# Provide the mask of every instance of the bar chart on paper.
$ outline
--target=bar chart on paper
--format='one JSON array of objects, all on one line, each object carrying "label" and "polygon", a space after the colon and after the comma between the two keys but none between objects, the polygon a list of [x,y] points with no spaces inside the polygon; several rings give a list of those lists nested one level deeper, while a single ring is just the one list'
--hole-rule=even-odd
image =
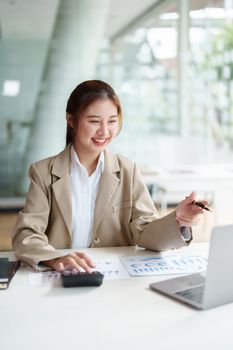
[{"label": "bar chart on paper", "polygon": [[159,275],[171,274],[192,273],[200,272],[205,270],[207,265],[207,257],[201,255],[179,256],[178,255],[160,256],[150,255],[152,256],[129,256],[121,257],[121,261],[125,266],[131,276]]}]

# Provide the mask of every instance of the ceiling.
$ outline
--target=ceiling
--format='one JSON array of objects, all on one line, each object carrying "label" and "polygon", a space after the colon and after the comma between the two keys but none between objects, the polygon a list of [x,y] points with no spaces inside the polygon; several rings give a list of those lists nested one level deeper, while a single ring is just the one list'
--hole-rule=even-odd
[{"label": "ceiling", "polygon": [[0,17],[1,39],[21,39],[30,40],[43,39],[45,40],[50,37],[51,32],[55,17],[58,4],[58,0],[38,0],[0,0]]},{"label": "ceiling", "polygon": [[[59,3],[59,0],[0,0],[0,38],[5,39],[40,39],[45,40],[50,38]],[[166,1],[164,0],[109,0],[109,13],[107,18],[104,36],[110,38],[115,36],[131,23],[158,4]],[[190,6],[193,8],[197,8],[205,3],[207,5],[215,6],[224,1],[220,0],[190,0]],[[99,0],[91,0],[95,2]]]},{"label": "ceiling", "polygon": [[107,21],[106,27],[105,36],[110,37],[116,36],[122,30],[145,12],[146,12],[152,7],[162,1],[156,0],[111,0],[109,15]]},{"label": "ceiling", "polygon": [[[46,39],[50,37],[59,2],[58,0],[0,0],[0,35],[2,39]],[[114,36],[126,26],[137,18],[141,14],[148,10],[150,7],[159,2],[159,0],[109,0],[110,4],[109,9],[109,14],[106,23],[105,36],[108,37]]]}]

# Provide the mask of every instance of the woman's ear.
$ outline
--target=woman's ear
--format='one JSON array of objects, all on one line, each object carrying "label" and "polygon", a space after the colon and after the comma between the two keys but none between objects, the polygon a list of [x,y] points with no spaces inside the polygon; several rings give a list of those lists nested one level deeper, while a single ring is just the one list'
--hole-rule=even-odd
[{"label": "woman's ear", "polygon": [[71,114],[67,113],[66,115],[66,119],[69,126],[73,128],[74,127],[74,123],[73,116]]}]

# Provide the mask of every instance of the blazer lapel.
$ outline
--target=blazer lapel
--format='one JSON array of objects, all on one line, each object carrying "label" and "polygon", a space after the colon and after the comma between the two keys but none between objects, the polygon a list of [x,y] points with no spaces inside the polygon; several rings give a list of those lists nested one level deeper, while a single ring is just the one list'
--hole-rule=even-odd
[{"label": "blazer lapel", "polygon": [[72,237],[72,208],[70,188],[69,174],[70,172],[70,145],[64,151],[59,154],[55,159],[52,170],[52,176],[56,176],[56,180],[53,182],[52,187],[56,201],[68,230],[71,237]]},{"label": "blazer lapel", "polygon": [[111,200],[119,182],[119,177],[118,179],[117,174],[120,170],[119,164],[116,155],[109,151],[105,151],[105,162],[104,169],[103,173],[101,177],[99,191],[96,199],[96,203],[94,216],[93,231],[93,236],[94,236],[99,225],[105,214],[105,210],[110,204]]}]

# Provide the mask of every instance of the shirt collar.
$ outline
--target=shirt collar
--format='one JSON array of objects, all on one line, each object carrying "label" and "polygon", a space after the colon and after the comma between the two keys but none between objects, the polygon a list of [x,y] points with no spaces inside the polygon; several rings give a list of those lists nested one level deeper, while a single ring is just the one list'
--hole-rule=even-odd
[{"label": "shirt collar", "polygon": [[[81,163],[76,152],[75,151],[73,146],[71,146],[71,163],[73,167],[75,164],[79,167],[86,170],[84,166]],[[97,165],[95,171],[99,170],[100,168],[102,174],[104,170],[104,152],[102,151],[99,156]]]}]

